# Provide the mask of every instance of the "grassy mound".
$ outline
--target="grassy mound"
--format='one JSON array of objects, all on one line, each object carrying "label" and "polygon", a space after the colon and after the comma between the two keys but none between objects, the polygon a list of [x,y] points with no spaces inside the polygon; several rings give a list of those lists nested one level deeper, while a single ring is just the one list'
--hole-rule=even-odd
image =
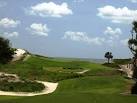
[{"label": "grassy mound", "polygon": [[131,59],[114,59],[113,62],[118,65],[121,65],[131,63]]},{"label": "grassy mound", "polygon": [[118,69],[120,68],[118,64],[114,63],[105,63],[102,65],[113,68]]}]

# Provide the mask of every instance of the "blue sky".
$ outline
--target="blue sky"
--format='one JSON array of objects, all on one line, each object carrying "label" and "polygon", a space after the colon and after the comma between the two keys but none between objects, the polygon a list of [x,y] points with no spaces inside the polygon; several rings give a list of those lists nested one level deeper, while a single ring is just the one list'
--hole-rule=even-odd
[{"label": "blue sky", "polygon": [[115,58],[127,58],[132,56],[129,50],[127,45],[127,41],[130,36],[130,32],[132,25],[131,26],[132,21],[137,19],[137,0],[0,0],[0,36],[10,39],[13,47],[25,49],[33,53],[49,56],[56,57],[69,57],[92,58],[104,58],[104,53],[108,51],[112,52]]}]

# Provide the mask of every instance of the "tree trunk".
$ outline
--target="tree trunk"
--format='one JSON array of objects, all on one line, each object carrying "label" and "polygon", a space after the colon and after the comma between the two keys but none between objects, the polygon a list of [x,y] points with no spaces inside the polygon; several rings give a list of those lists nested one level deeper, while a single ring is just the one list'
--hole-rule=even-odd
[{"label": "tree trunk", "polygon": [[137,79],[137,64],[136,61],[137,61],[136,57],[137,59],[136,55],[133,61],[133,78]]},{"label": "tree trunk", "polygon": [[110,60],[108,57],[108,63],[109,65],[109,60]]}]

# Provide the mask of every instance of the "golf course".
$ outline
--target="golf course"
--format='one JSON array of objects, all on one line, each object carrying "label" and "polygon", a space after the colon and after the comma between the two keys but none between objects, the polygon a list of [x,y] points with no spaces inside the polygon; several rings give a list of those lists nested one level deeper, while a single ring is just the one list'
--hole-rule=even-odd
[{"label": "golf course", "polygon": [[[20,78],[25,79],[34,80],[38,80],[56,83],[58,83],[56,90],[52,93],[36,96],[0,96],[0,103],[106,103],[106,101],[110,103],[135,103],[137,100],[137,96],[135,95],[131,95],[130,92],[131,87],[133,83],[134,82],[130,79],[126,79],[126,73],[121,75],[117,68],[108,67],[98,63],[94,63],[87,61],[82,61],[82,59],[69,59],[45,57],[37,55],[32,55],[26,60],[21,60],[7,64],[3,65],[0,65],[0,72],[4,72],[13,74],[17,74]],[[87,71],[85,72],[81,72],[85,70]]]},{"label": "golf course", "polygon": [[137,103],[137,0],[0,0],[0,103]]}]

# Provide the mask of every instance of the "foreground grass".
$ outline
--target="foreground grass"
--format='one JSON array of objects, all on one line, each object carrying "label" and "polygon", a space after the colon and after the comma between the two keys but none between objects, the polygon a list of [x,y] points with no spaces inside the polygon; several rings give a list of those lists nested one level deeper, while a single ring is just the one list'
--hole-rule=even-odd
[{"label": "foreground grass", "polygon": [[30,97],[15,99],[11,100],[13,99],[11,99],[4,101],[5,100],[1,101],[0,102],[1,103],[107,103],[105,102],[110,103],[136,103],[136,99],[137,100],[135,96],[130,96],[114,95],[107,95],[99,94],[83,93],[76,93],[74,94],[55,94],[44,96]]}]

